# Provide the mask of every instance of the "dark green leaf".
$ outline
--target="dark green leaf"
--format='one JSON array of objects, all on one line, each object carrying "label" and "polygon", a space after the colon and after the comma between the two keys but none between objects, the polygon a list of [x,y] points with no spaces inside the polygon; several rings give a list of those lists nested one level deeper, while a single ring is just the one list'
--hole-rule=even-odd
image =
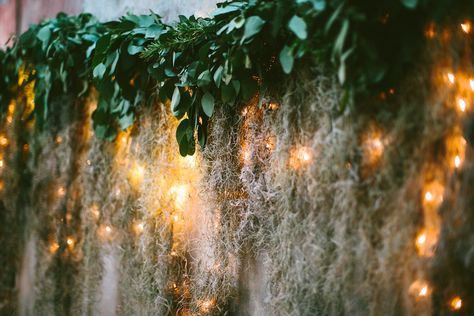
[{"label": "dark green leaf", "polygon": [[303,19],[296,15],[294,15],[290,20],[288,24],[289,29],[299,38],[304,41],[307,37],[307,27],[306,23]]},{"label": "dark green leaf", "polygon": [[214,109],[214,105],[215,101],[213,95],[208,92],[206,92],[203,96],[201,100],[201,104],[204,112],[208,117],[211,117],[213,113]]},{"label": "dark green leaf", "polygon": [[290,47],[286,46],[284,46],[284,47],[280,53],[279,57],[281,66],[282,66],[283,71],[287,74],[289,74],[292,70],[294,62],[293,51]]},{"label": "dark green leaf", "polygon": [[243,37],[242,38],[242,43],[246,40],[251,38],[260,32],[264,25],[265,24],[265,20],[264,20],[258,16],[251,16],[246,19]]}]

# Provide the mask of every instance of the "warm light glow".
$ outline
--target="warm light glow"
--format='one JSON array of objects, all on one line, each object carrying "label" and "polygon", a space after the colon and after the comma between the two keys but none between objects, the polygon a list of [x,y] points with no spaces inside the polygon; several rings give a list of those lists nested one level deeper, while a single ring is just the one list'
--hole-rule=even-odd
[{"label": "warm light glow", "polygon": [[455,78],[454,74],[450,73],[448,73],[447,76],[450,83],[453,84],[455,83]]},{"label": "warm light glow", "polygon": [[416,244],[418,247],[422,247],[425,244],[426,240],[426,233],[422,232],[424,233],[421,233],[417,236],[416,240]]},{"label": "warm light glow", "polygon": [[144,223],[141,221],[135,221],[134,225],[133,226],[133,230],[136,235],[141,235],[139,234],[143,233],[144,229]]},{"label": "warm light glow", "polygon": [[455,168],[459,168],[461,165],[461,157],[460,159],[459,155],[456,155],[454,160],[454,164]]},{"label": "warm light glow", "polygon": [[419,296],[422,297],[423,297],[427,296],[428,290],[428,286],[426,285],[424,286],[423,286],[419,293]]},{"label": "warm light glow", "polygon": [[196,157],[193,155],[194,156],[190,156],[182,157],[180,158],[183,163],[184,166],[188,168],[195,168],[197,165]]},{"label": "warm light glow", "polygon": [[251,152],[247,145],[243,145],[241,151],[241,155],[243,163],[247,165],[250,164],[251,160]]},{"label": "warm light glow", "polygon": [[175,203],[175,207],[179,209],[181,209],[184,205],[189,195],[189,190],[187,185],[175,185],[170,188],[169,193],[170,195],[174,197]]},{"label": "warm light glow", "polygon": [[452,310],[460,310],[462,306],[462,299],[458,296],[457,296],[452,299],[451,300],[449,304]]},{"label": "warm light glow", "polygon": [[171,254],[171,256],[177,256],[177,252],[173,251],[169,254]]},{"label": "warm light glow", "polygon": [[137,162],[133,163],[133,164],[129,174],[129,178],[132,185],[136,186],[140,185],[143,180],[145,175],[145,171],[144,167]]},{"label": "warm light glow", "polygon": [[433,201],[434,198],[432,193],[429,191],[428,190],[425,194],[425,199],[428,203],[429,202]]},{"label": "warm light glow", "polygon": [[246,116],[248,113],[248,109],[246,106],[244,109],[243,107],[242,113],[241,111],[242,116]]},{"label": "warm light glow", "polygon": [[363,174],[368,174],[374,171],[379,164],[383,156],[384,151],[385,147],[385,141],[383,133],[381,129],[375,124],[371,124],[367,131],[363,134],[361,142],[362,146],[363,162]]},{"label": "warm light glow", "polygon": [[105,232],[107,233],[111,233],[112,232],[112,228],[110,226],[106,225],[105,228]]},{"label": "warm light glow", "polygon": [[474,79],[469,79],[469,82],[471,90],[473,90],[474,92]]},{"label": "warm light glow", "polygon": [[268,108],[273,111],[277,110],[278,108],[279,110],[279,104],[275,102],[271,102],[270,104],[269,102]]},{"label": "warm light glow", "polygon": [[416,281],[412,283],[409,289],[409,293],[414,296],[415,299],[418,300],[423,299],[430,295],[430,289],[427,283],[423,280],[416,280]]},{"label": "warm light glow", "polygon": [[206,300],[202,302],[200,306],[202,312],[209,312],[213,305],[214,305],[214,301],[212,300]]},{"label": "warm light glow", "polygon": [[68,237],[66,240],[67,245],[69,249],[73,249],[75,244],[75,242],[73,238],[72,237]]},{"label": "warm light glow", "polygon": [[96,220],[99,219],[100,215],[100,212],[98,206],[94,204],[95,205],[92,205],[90,209],[91,213]]},{"label": "warm light glow", "polygon": [[65,195],[65,188],[62,186],[60,186],[57,190],[58,197],[59,196],[61,197]]},{"label": "warm light glow", "polygon": [[458,106],[461,112],[465,112],[466,108],[466,101],[464,99],[460,98],[458,100]]},{"label": "warm light glow", "polygon": [[90,166],[91,166],[91,161],[88,159],[86,162],[87,165]]},{"label": "warm light glow", "polygon": [[48,248],[49,252],[52,254],[56,253],[56,252],[59,248],[60,247],[58,243],[54,241],[54,242],[51,243]]},{"label": "warm light glow", "polygon": [[174,215],[173,218],[173,219],[176,223],[179,219],[178,215]]},{"label": "warm light glow", "polygon": [[58,144],[62,143],[62,137],[61,136],[57,136],[55,140],[56,144]]},{"label": "warm light glow", "polygon": [[8,145],[8,138],[7,140],[6,136],[2,135],[0,135],[0,145],[4,147]]},{"label": "warm light glow", "polygon": [[298,146],[294,148],[290,151],[289,166],[294,169],[299,169],[306,166],[310,165],[313,159],[313,152],[311,148],[306,146]]},{"label": "warm light glow", "polygon": [[3,168],[4,167],[4,163],[3,159],[0,159],[0,168]]},{"label": "warm light glow", "polygon": [[470,33],[471,27],[471,23],[468,21],[464,22],[466,23],[461,23],[461,27],[464,33],[465,32],[466,34]]}]

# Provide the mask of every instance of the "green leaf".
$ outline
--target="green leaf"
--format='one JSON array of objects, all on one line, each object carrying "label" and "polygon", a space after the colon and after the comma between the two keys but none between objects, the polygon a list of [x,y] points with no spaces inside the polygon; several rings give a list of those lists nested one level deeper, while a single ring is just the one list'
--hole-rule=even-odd
[{"label": "green leaf", "polygon": [[324,0],[312,0],[314,9],[318,11],[321,11],[325,10],[326,6],[326,1]]},{"label": "green leaf", "polygon": [[208,86],[211,82],[211,75],[209,70],[206,70],[202,72],[198,77],[197,83],[198,87],[203,87]]},{"label": "green leaf", "polygon": [[106,70],[106,66],[102,63],[100,63],[94,68],[93,73],[93,77],[99,79],[99,80],[103,79],[103,77],[105,73]]},{"label": "green leaf", "polygon": [[221,97],[223,102],[227,104],[234,105],[236,96],[234,87],[231,83],[230,85],[222,85],[221,88]]},{"label": "green leaf", "polygon": [[191,127],[191,131],[192,129],[191,123],[189,119],[183,119],[179,124],[176,131],[176,138],[178,143],[182,143],[180,142],[185,138],[187,138],[188,131]]},{"label": "green leaf", "polygon": [[179,108],[178,110],[178,108],[180,101],[181,98],[179,88],[177,87],[175,87],[172,97],[171,102],[171,109],[174,116],[177,116]]},{"label": "green leaf", "polygon": [[294,64],[294,59],[293,52],[292,48],[289,47],[285,45],[281,52],[280,53],[279,57],[282,68],[285,73],[288,74],[291,72]]},{"label": "green leaf", "polygon": [[290,20],[288,24],[289,29],[299,38],[304,41],[307,37],[307,26],[305,21],[301,18],[296,15],[294,15]]},{"label": "green leaf", "polygon": [[222,80],[223,73],[223,69],[224,69],[222,65],[218,67],[214,74],[213,78],[215,83],[217,87],[218,88],[219,88]]},{"label": "green leaf", "polygon": [[206,92],[203,96],[201,100],[201,104],[204,112],[208,117],[211,117],[213,113],[214,109],[215,101],[213,95],[208,92]]},{"label": "green leaf", "polygon": [[37,35],[37,38],[42,41],[42,45],[44,51],[49,43],[49,42],[51,35],[51,30],[49,25],[46,25],[40,29]]},{"label": "green leaf", "polygon": [[242,38],[242,43],[246,40],[251,38],[260,32],[263,27],[265,23],[265,20],[264,20],[258,16],[252,16],[248,18],[247,18],[245,23],[244,34]]},{"label": "green leaf", "polygon": [[134,45],[131,43],[128,47],[127,51],[131,56],[141,53],[144,49],[144,47],[142,46],[138,46]]},{"label": "green leaf", "polygon": [[133,124],[134,120],[134,114],[135,113],[131,112],[129,114],[122,116],[119,120],[120,129],[125,130]]},{"label": "green leaf", "polygon": [[414,9],[416,8],[418,4],[418,0],[401,0],[402,4],[406,7],[410,9]]}]

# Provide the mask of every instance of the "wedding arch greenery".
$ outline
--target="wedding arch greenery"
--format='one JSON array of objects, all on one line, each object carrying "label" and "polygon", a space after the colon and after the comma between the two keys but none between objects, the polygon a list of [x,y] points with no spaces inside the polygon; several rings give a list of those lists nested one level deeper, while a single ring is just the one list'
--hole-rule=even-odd
[{"label": "wedding arch greenery", "polygon": [[259,0],[237,1],[222,2],[209,18],[179,16],[177,23],[165,24],[158,15],[127,15],[116,21],[100,23],[91,15],[68,16],[64,14],[30,27],[27,31],[14,39],[10,48],[0,52],[0,105],[2,113],[6,113],[10,101],[19,90],[18,76],[21,70],[28,76],[22,85],[34,82],[36,127],[41,131],[50,113],[55,111],[51,101],[65,94],[84,98],[93,86],[98,92],[98,106],[92,116],[97,137],[113,140],[119,130],[127,129],[133,124],[138,107],[148,105],[156,95],[164,102],[169,101],[173,115],[181,119],[176,133],[181,155],[194,155],[196,139],[202,148],[206,145],[208,123],[216,106],[234,106],[253,97],[293,71],[296,63],[323,64],[332,66],[346,92],[339,110],[357,112],[361,100],[372,97],[396,85],[406,72],[415,62],[424,42],[424,30],[427,24],[448,17],[455,20],[466,18],[465,12],[474,12],[474,4],[467,1],[429,0],[362,1],[338,0]]}]

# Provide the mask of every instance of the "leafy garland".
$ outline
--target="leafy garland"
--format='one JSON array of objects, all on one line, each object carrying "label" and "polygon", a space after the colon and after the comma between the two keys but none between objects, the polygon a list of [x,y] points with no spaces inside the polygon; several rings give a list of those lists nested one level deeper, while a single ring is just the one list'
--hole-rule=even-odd
[{"label": "leafy garland", "polygon": [[35,81],[35,112],[37,125],[40,130],[52,110],[50,101],[64,94],[81,97],[87,95],[92,84],[99,94],[97,110],[93,113],[94,129],[98,137],[113,140],[119,129],[125,130],[133,124],[138,107],[149,102],[157,86],[161,102],[169,101],[173,115],[181,120],[176,133],[181,155],[194,155],[196,136],[201,148],[206,145],[208,124],[216,105],[233,105],[248,100],[283,76],[291,73],[297,60],[305,59],[308,63],[322,63],[332,65],[347,93],[341,102],[341,110],[345,109],[348,100],[369,97],[396,84],[413,62],[423,43],[423,30],[427,23],[440,19],[449,13],[455,16],[462,16],[463,12],[474,12],[474,4],[460,1],[454,4],[447,0],[352,1],[348,0],[257,0],[239,1],[233,0],[218,5],[211,18],[180,17],[179,21],[173,25],[164,24],[156,14],[136,16],[128,15],[116,21],[101,24],[90,15],[68,16],[60,14],[55,18],[32,26],[15,41],[12,48],[0,52],[0,105],[2,113],[6,113],[8,104],[18,89],[18,72],[24,68],[29,76],[23,84]]}]

